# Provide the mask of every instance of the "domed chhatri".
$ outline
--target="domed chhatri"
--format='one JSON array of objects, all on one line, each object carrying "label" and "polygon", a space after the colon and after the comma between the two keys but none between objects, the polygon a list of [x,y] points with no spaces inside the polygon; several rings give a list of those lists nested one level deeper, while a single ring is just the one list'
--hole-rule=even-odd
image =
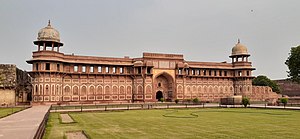
[{"label": "domed chhatri", "polygon": [[[48,51],[50,50],[46,48],[51,48],[51,52],[52,50],[53,52],[55,47],[57,50],[57,52],[59,52],[59,48],[64,45],[60,41],[60,35],[58,31],[52,27],[49,19],[47,26],[39,30],[38,34],[37,41],[34,41],[34,44],[38,46],[38,51]],[[41,48],[42,46],[42,50]]]},{"label": "domed chhatri", "polygon": [[232,48],[232,52],[231,56],[244,55],[249,55],[247,48],[245,45],[241,44],[239,39],[238,38],[238,43]]},{"label": "domed chhatri", "polygon": [[60,35],[58,31],[54,28],[51,26],[50,19],[47,26],[39,30],[38,34],[37,41],[34,42],[34,44],[39,44],[39,42],[52,42],[56,43],[60,46],[64,46],[63,45],[60,41]]}]

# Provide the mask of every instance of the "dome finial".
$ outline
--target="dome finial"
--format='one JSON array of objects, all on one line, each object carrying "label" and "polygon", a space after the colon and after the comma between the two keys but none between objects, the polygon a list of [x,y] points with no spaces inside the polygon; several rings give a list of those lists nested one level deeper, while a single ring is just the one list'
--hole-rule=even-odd
[{"label": "dome finial", "polygon": [[52,26],[51,25],[50,23],[51,23],[49,19],[48,22],[48,26]]},{"label": "dome finial", "polygon": [[240,43],[240,39],[238,37],[238,43]]}]

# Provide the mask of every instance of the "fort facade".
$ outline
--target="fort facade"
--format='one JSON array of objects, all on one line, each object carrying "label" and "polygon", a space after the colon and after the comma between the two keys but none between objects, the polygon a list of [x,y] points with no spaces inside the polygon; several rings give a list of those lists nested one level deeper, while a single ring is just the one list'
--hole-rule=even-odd
[{"label": "fort facade", "polygon": [[202,101],[217,102],[222,98],[230,96],[239,95],[246,96],[255,101],[275,99],[277,95],[268,87],[258,87],[252,86],[252,79],[254,78],[251,71],[255,70],[249,60],[249,54],[246,47],[238,41],[236,45],[232,48],[231,59],[231,63],[223,62],[198,62],[185,60],[182,54],[143,53],[141,57],[135,58],[125,57],[121,58],[105,57],[84,56],[60,53],[60,47],[64,46],[60,39],[60,35],[58,31],[52,27],[49,21],[48,26],[39,30],[37,40],[33,42],[37,46],[37,50],[33,52],[32,59],[26,61],[32,65],[32,71],[29,72],[32,78],[32,93],[33,103],[91,103],[114,102],[155,102],[162,98],[169,101],[198,98]]}]

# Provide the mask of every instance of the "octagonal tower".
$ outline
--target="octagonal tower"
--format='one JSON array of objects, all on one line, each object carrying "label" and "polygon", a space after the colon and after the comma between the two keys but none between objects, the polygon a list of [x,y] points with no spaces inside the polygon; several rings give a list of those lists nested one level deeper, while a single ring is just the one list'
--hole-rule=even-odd
[{"label": "octagonal tower", "polygon": [[252,67],[252,63],[250,62],[249,61],[250,54],[249,54],[246,46],[240,43],[240,42],[239,38],[238,41],[236,45],[232,48],[232,52],[230,56],[228,57],[232,58],[233,73],[233,77],[234,95],[250,96],[252,92],[252,79],[254,78],[252,75],[252,71],[256,69]]}]

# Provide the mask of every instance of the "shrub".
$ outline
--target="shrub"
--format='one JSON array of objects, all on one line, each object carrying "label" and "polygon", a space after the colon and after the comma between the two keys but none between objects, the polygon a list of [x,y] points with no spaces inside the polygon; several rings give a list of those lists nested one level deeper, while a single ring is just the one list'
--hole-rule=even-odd
[{"label": "shrub", "polygon": [[179,100],[180,99],[175,99],[175,103],[178,104]]},{"label": "shrub", "polygon": [[288,98],[280,98],[280,102],[283,103],[284,107],[285,107],[288,101]]},{"label": "shrub", "polygon": [[160,98],[160,101],[163,102],[166,100],[164,98]]},{"label": "shrub", "polygon": [[246,97],[243,97],[242,100],[242,105],[243,103],[244,107],[248,107],[246,106],[250,104],[250,99]]},{"label": "shrub", "polygon": [[198,98],[194,98],[193,101],[193,103],[197,104],[198,102],[199,104],[199,99]]}]

